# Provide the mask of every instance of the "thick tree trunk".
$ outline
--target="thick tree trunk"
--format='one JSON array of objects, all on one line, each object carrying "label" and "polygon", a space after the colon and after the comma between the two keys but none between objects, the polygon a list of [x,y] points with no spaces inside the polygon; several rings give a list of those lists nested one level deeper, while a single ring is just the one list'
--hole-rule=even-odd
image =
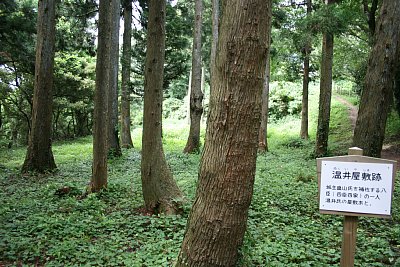
[{"label": "thick tree trunk", "polygon": [[[303,69],[303,81],[302,100],[301,123],[300,137],[304,139],[308,139],[309,138],[308,129],[308,106],[309,84],[309,78],[310,62],[311,44],[311,40],[307,40],[303,52],[304,59],[303,64],[304,64]],[[307,16],[311,15],[312,9],[312,4],[311,0],[307,0]]]},{"label": "thick tree trunk", "polygon": [[118,131],[118,86],[119,54],[119,32],[120,10],[120,0],[113,0],[111,6],[111,10],[108,12],[111,12],[111,43],[110,60],[109,64],[111,64],[110,69],[110,81],[109,89],[110,91],[108,101],[108,113],[109,117],[108,122],[108,151],[109,155],[118,157],[122,155],[120,146],[119,142]]},{"label": "thick tree trunk", "polygon": [[[316,137],[316,144],[315,153],[316,157],[321,157],[327,155],[328,145],[329,128],[330,114],[331,100],[332,90],[332,76],[333,54],[333,42],[334,38],[332,33],[327,32],[323,34],[322,55],[320,81],[319,113],[318,118],[318,123]],[[336,0],[325,0],[326,4],[333,4]]]},{"label": "thick tree trunk", "polygon": [[144,94],[144,111],[143,126],[142,149],[141,174],[143,195],[146,209],[155,213],[160,213],[173,214],[179,212],[180,206],[180,199],[182,195],[173,178],[166,161],[162,144],[162,115],[163,85],[165,42],[165,11],[166,5],[165,1],[153,0],[149,0],[149,11],[145,71]]},{"label": "thick tree trunk", "polygon": [[393,103],[393,93],[396,73],[399,67],[400,45],[400,1],[384,0],[382,5],[381,12],[378,22],[375,35],[375,44],[370,54],[367,72],[364,84],[364,89],[362,93],[360,105],[354,133],[353,144],[364,150],[364,155],[376,157],[380,157],[384,138],[387,118]]},{"label": "thick tree trunk", "polygon": [[233,0],[223,2],[218,51],[215,70],[212,80],[213,90],[211,95],[212,103],[207,128],[206,141],[201,162],[197,192],[176,266],[234,266],[238,257],[238,250],[242,243],[245,231],[248,211],[252,196],[256,163],[259,130],[261,115],[262,90],[265,77],[265,68],[269,46],[268,37],[268,16],[271,5],[271,0]]},{"label": "thick tree trunk", "polygon": [[38,7],[37,36],[36,52],[35,72],[32,119],[32,126],[29,138],[29,142],[25,161],[22,167],[22,172],[27,172],[31,171],[42,172],[51,171],[57,168],[54,159],[51,147],[52,127],[52,109],[53,73],[55,49],[55,1],[49,0],[38,0]]},{"label": "thick tree trunk", "polygon": [[269,101],[269,95],[270,73],[270,56],[268,51],[268,56],[266,68],[266,73],[262,96],[262,106],[261,121],[259,133],[258,150],[261,152],[267,152],[268,150],[267,130],[268,126]]},{"label": "thick tree trunk", "polygon": [[132,21],[132,0],[123,0],[124,9],[123,13],[124,21],[123,46],[122,59],[122,83],[121,106],[121,147],[126,148],[132,148],[133,146],[131,135],[131,130],[130,126],[131,122],[130,115],[130,96],[129,87],[130,79],[131,57],[131,43]]},{"label": "thick tree trunk", "polygon": [[203,0],[195,0],[195,13],[194,26],[193,37],[192,60],[192,76],[191,80],[190,101],[190,129],[188,139],[186,145],[184,149],[184,153],[192,153],[199,152],[200,148],[200,126],[201,118],[203,111],[203,107],[202,103],[203,99],[203,94],[201,86],[202,84],[202,65],[201,50],[202,22]]},{"label": "thick tree trunk", "polygon": [[100,0],[99,7],[98,45],[96,67],[96,85],[94,98],[93,131],[93,155],[92,178],[90,187],[90,191],[96,192],[107,186],[107,156],[108,148],[107,144],[108,122],[108,104],[110,76],[111,33],[110,35],[111,27],[110,25],[112,16],[110,11],[113,0]]}]

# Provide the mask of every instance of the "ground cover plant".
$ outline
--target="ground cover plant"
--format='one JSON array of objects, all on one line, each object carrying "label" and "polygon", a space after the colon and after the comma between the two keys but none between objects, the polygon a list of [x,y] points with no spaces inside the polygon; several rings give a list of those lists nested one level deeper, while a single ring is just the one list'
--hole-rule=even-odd
[{"label": "ground cover plant", "polygon": [[[53,174],[20,176],[19,170],[24,158],[25,148],[5,149],[0,150],[0,266],[173,266],[184,234],[186,221],[195,192],[200,154],[186,155],[182,153],[186,141],[187,125],[174,121],[165,121],[163,137],[167,160],[178,184],[185,194],[186,200],[183,216],[157,216],[145,214],[141,208],[143,204],[140,180],[140,167],[141,131],[139,127],[133,131],[135,149],[124,150],[121,158],[111,159],[109,163],[109,186],[107,190],[89,195],[84,194],[91,174],[92,155],[91,137],[55,143],[53,149],[59,171]],[[240,266],[339,266],[342,226],[342,216],[322,215],[318,212],[316,165],[313,157],[315,122],[311,121],[310,141],[298,138],[300,117],[295,115],[280,119],[269,125],[269,152],[258,156],[256,179],[252,204],[249,214],[248,227],[241,253]],[[397,178],[392,211],[393,219],[389,220],[361,217],[358,230],[356,266],[400,266],[400,182]],[[348,119],[347,108],[334,99],[331,121],[331,134],[330,155],[346,154],[351,141],[351,130]],[[316,106],[311,105],[311,110],[316,110]],[[314,90],[313,98],[318,97]]]}]

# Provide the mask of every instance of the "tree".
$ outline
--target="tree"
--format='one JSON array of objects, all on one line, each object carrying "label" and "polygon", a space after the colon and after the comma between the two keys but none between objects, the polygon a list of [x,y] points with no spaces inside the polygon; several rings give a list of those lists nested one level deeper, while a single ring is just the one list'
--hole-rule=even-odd
[{"label": "tree", "polygon": [[399,30],[400,26],[400,2],[396,1],[384,0],[382,6],[375,33],[375,43],[370,54],[366,77],[365,75],[364,89],[362,93],[358,115],[354,132],[353,144],[364,150],[364,155],[376,157],[380,157],[385,133],[385,129],[387,118],[393,104],[393,96],[396,74],[399,69],[400,47],[400,34]]},{"label": "tree", "polygon": [[55,1],[47,0],[38,0],[38,7],[37,34],[36,52],[35,73],[32,118],[32,126],[29,138],[29,142],[25,160],[21,171],[26,172],[32,171],[41,172],[51,171],[57,168],[54,159],[51,147],[52,113],[52,107],[53,75],[55,48]]},{"label": "tree", "polygon": [[165,1],[153,0],[149,0],[149,9],[147,35],[147,45],[145,69],[144,94],[143,132],[142,143],[142,152],[141,169],[142,189],[146,210],[156,213],[160,213],[173,214],[179,212],[180,206],[180,199],[182,194],[175,182],[170,171],[165,158],[162,142],[162,111],[163,89],[164,62],[165,44],[165,13],[166,5]]},{"label": "tree", "polygon": [[[306,43],[302,52],[303,52],[304,61],[303,62],[303,83],[302,100],[301,123],[300,137],[304,139],[308,139],[309,135],[308,134],[308,102],[309,82],[310,62],[311,44],[311,40],[307,39]],[[312,0],[307,0],[307,13],[308,17],[311,14],[312,10]]]},{"label": "tree", "polygon": [[378,0],[372,0],[371,5],[369,5],[369,1],[368,0],[364,0],[362,1],[363,5],[363,10],[367,19],[368,26],[370,39],[373,40],[372,36],[373,37],[374,36],[376,27],[376,14],[378,10],[378,6],[379,2]]},{"label": "tree", "polygon": [[90,191],[95,192],[107,187],[107,158],[108,148],[107,144],[108,122],[108,103],[111,68],[111,18],[113,13],[109,11],[116,0],[100,0],[99,5],[98,39],[98,41],[96,68],[96,80],[94,102],[94,113],[93,118],[94,122],[93,131],[93,156],[92,177],[90,187]]},{"label": "tree", "polygon": [[192,60],[192,72],[190,94],[190,129],[188,139],[186,145],[184,149],[184,153],[188,153],[199,152],[200,146],[200,126],[201,118],[203,111],[203,107],[202,103],[203,99],[203,94],[201,86],[202,74],[201,46],[202,28],[202,22],[203,0],[195,0],[195,11],[194,24],[193,37]]},{"label": "tree", "polygon": [[109,154],[117,157],[122,155],[120,146],[119,142],[118,131],[118,87],[119,55],[119,32],[120,10],[120,0],[113,0],[111,6],[111,28],[110,32],[111,36],[111,51],[110,60],[109,64],[111,64],[110,68],[109,89],[110,90],[108,98],[108,141],[108,152]]},{"label": "tree", "polygon": [[[320,87],[319,108],[318,123],[316,137],[316,143],[315,154],[318,158],[327,154],[328,144],[329,127],[330,113],[331,99],[332,89],[332,75],[333,53],[333,44],[334,38],[333,33],[329,31],[325,31],[323,34],[322,49],[321,71],[320,76]],[[334,4],[336,0],[324,0],[327,5]]]},{"label": "tree", "polygon": [[131,131],[130,126],[131,122],[130,115],[130,93],[129,89],[131,68],[131,54],[132,16],[132,0],[123,0],[123,8],[124,26],[123,41],[122,64],[122,81],[121,104],[121,147],[126,148],[132,148],[133,146],[131,135]]},{"label": "tree", "polygon": [[268,20],[269,30],[268,34],[269,40],[268,51],[267,55],[268,57],[266,63],[265,79],[263,87],[262,98],[262,103],[261,120],[259,133],[258,138],[258,150],[261,152],[268,152],[267,131],[268,122],[269,104],[269,91],[271,68],[271,60],[270,47],[271,41],[272,19],[272,9],[270,7],[268,17],[269,15],[269,22]]},{"label": "tree", "polygon": [[222,2],[222,13],[218,46],[218,51],[211,83],[213,87],[210,103],[210,113],[207,128],[205,145],[200,167],[198,186],[194,203],[190,214],[184,239],[176,266],[234,266],[238,257],[238,249],[242,243],[245,230],[248,210],[251,201],[253,188],[257,154],[258,134],[260,125],[262,89],[265,78],[265,71],[269,41],[268,32],[269,10],[271,6],[271,0],[233,0]]},{"label": "tree", "polygon": [[210,66],[210,73],[212,76],[214,65],[215,67],[215,63],[217,48],[219,31],[219,27],[220,5],[219,0],[211,0],[212,2],[212,41],[211,45]]},{"label": "tree", "polygon": [[267,130],[268,124],[269,102],[269,94],[270,72],[270,55],[268,51],[268,56],[266,70],[266,74],[263,88],[262,99],[262,104],[261,121],[258,140],[258,150],[261,152],[266,152],[268,151]]}]

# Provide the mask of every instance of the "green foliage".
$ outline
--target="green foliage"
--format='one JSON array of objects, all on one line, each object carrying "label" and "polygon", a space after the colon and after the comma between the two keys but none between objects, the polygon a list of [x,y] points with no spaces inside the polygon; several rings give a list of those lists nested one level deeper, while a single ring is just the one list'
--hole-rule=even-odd
[{"label": "green foliage", "polygon": [[55,63],[54,101],[53,108],[55,115],[53,134],[55,138],[67,138],[77,136],[84,136],[91,133],[91,116],[93,109],[93,104],[95,81],[95,59],[84,54],[78,55],[74,53],[62,52],[56,54]]},{"label": "green foliage", "polygon": [[[54,139],[88,135],[91,131],[91,117],[94,82],[94,60],[90,55],[94,56],[94,35],[92,19],[96,13],[96,5],[94,1],[62,0],[57,6],[56,56],[55,61],[53,135]],[[37,6],[37,1],[31,0],[16,1],[8,0],[0,4],[0,64],[0,104],[4,110],[2,125],[0,132],[1,146],[9,146],[26,144],[31,122],[31,116],[35,58],[35,46]]]},{"label": "green foliage", "polygon": [[397,139],[397,137],[400,133],[400,117],[397,111],[395,113],[394,109],[389,115],[387,120],[386,129],[386,138],[390,139]]},{"label": "green foliage", "polygon": [[[190,63],[190,41],[192,33],[191,28],[193,16],[186,3],[180,2],[174,7],[167,1],[166,12],[166,35],[165,52],[164,83],[165,95],[173,95],[179,98],[184,96],[181,91],[182,87],[176,85],[177,81],[182,81],[186,82],[189,75]],[[146,1],[139,1],[140,7],[142,11],[140,14],[140,24],[137,28],[133,29],[133,38],[134,38],[132,54],[132,70],[134,74],[133,85],[133,91],[139,95],[143,95],[143,85],[146,43],[147,27],[147,19],[148,7]],[[178,89],[175,94],[174,89]],[[173,86],[169,86],[174,82]]]},{"label": "green foliage", "polygon": [[187,110],[188,108],[184,101],[174,98],[167,98],[163,103],[163,117],[166,118],[173,118],[181,120],[185,118],[187,114]]},{"label": "green foliage", "polygon": [[300,114],[301,110],[301,88],[298,84],[287,82],[275,82],[270,84],[269,112],[272,119],[280,119],[286,116],[291,115],[296,115]]},{"label": "green foliage", "polygon": [[57,7],[57,18],[56,27],[57,25],[56,36],[57,48],[62,51],[79,51],[79,53],[85,53],[92,56],[95,56],[95,30],[94,19],[98,8],[96,2],[98,1],[90,0],[61,0]]}]

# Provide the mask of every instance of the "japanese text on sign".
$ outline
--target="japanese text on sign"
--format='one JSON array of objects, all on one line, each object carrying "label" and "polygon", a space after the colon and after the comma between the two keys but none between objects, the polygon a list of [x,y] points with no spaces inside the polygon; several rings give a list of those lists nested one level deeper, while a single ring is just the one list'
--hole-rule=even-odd
[{"label": "japanese text on sign", "polygon": [[350,162],[328,161],[322,161],[321,172],[320,197],[320,209],[324,210],[385,215],[390,215],[392,191],[393,184],[392,180],[393,164],[369,163]]}]

